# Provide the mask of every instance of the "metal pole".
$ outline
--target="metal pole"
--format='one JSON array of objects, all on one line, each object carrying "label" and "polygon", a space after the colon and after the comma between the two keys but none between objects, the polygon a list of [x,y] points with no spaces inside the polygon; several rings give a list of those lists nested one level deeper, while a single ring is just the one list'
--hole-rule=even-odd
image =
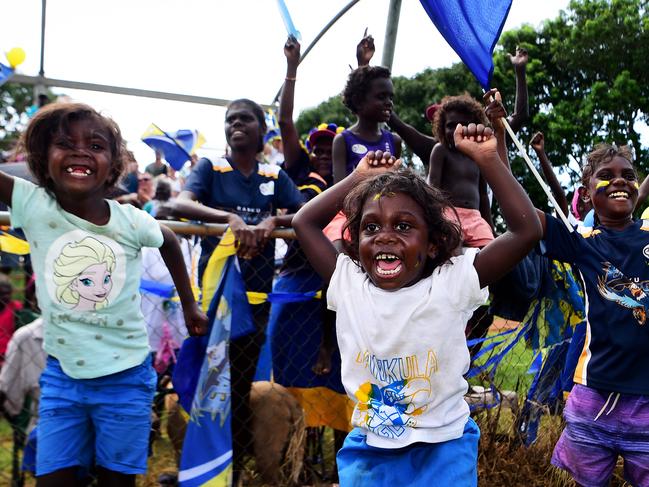
[{"label": "metal pole", "polygon": [[[45,38],[46,14],[46,0],[42,0],[42,8],[41,31],[40,61],[39,78],[44,78],[44,60]],[[35,84],[33,91],[34,103],[38,100],[38,96],[45,93],[46,89],[44,84]]]},{"label": "metal pole", "polygon": [[384,47],[381,64],[391,70],[393,61],[400,14],[402,0],[390,0],[390,3],[388,11],[388,16],[386,26]]}]

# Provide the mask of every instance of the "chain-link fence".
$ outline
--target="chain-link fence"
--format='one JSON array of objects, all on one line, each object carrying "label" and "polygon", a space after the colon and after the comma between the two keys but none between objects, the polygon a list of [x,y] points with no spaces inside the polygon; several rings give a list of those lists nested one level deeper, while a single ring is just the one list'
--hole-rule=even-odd
[{"label": "chain-link fence", "polygon": [[[280,230],[269,252],[241,266],[242,276],[249,292],[253,321],[252,331],[230,341],[229,351],[231,369],[233,462],[242,485],[325,485],[336,481],[335,454],[350,427],[352,401],[347,397],[340,381],[340,359],[335,338],[335,316],[326,309],[322,283],[296,247],[293,232]],[[551,470],[549,458],[562,426],[560,415],[564,398],[561,378],[574,325],[569,315],[559,329],[560,333],[556,341],[537,340],[545,318],[534,315],[533,309],[542,309],[544,303],[531,299],[523,323],[481,315],[482,330],[469,335],[473,361],[468,375],[470,386],[466,399],[482,430],[479,467],[481,485],[565,485],[565,480]],[[28,256],[4,251],[0,264],[8,279],[0,284],[12,286],[12,298],[0,313],[0,352],[4,357],[0,382],[5,417],[0,421],[0,485],[33,485],[29,462],[34,458],[28,437],[37,420],[38,372],[44,368],[45,355],[42,349],[42,321],[38,317]],[[147,326],[153,362],[159,378],[153,405],[149,473],[138,481],[140,485],[175,485],[188,415],[180,409],[171,377],[186,331],[180,306],[170,291],[173,283],[157,249],[143,250],[141,307]],[[199,235],[222,232],[223,227],[170,223],[178,234],[186,266],[197,288],[201,271]],[[541,353],[534,352],[532,345],[545,350]]]}]

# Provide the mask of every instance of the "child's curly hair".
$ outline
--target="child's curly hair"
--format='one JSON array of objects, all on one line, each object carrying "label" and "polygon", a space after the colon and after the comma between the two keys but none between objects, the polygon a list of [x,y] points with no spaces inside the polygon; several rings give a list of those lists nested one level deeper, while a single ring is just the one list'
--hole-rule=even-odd
[{"label": "child's curly hair", "polygon": [[350,240],[343,239],[343,244],[345,251],[354,261],[359,262],[359,241],[362,210],[367,199],[377,194],[402,193],[407,195],[411,198],[422,208],[428,229],[428,241],[437,247],[437,254],[434,259],[428,259],[424,272],[429,275],[435,267],[448,261],[462,242],[462,234],[459,225],[445,217],[445,209],[453,208],[445,196],[440,190],[429,185],[420,177],[409,170],[383,173],[363,181],[346,196],[343,206],[343,211],[347,219],[342,234],[349,232]]},{"label": "child's curly hair", "polygon": [[45,106],[38,111],[30,122],[21,139],[22,146],[26,152],[28,165],[38,184],[54,197],[54,186],[48,170],[48,151],[54,139],[63,134],[68,135],[72,123],[80,121],[87,121],[96,123],[102,130],[107,138],[111,160],[111,170],[105,184],[107,192],[114,187],[124,171],[126,150],[119,126],[111,119],[102,115],[88,105],[77,103],[54,103]]},{"label": "child's curly hair", "polygon": [[600,166],[609,162],[616,157],[620,157],[625,159],[634,167],[633,158],[633,151],[626,145],[619,147],[615,145],[607,144],[602,143],[596,146],[593,151],[588,154],[586,161],[582,168],[582,173],[581,180],[583,186],[588,187],[590,179],[595,172]]},{"label": "child's curly hair", "polygon": [[372,66],[366,65],[353,70],[350,74],[343,92],[343,104],[351,111],[355,114],[357,114],[364,97],[369,90],[371,82],[375,79],[386,78],[390,78],[391,74],[389,69],[381,66]]},{"label": "child's curly hair", "polygon": [[466,93],[458,96],[445,96],[440,103],[440,107],[435,111],[433,126],[433,133],[439,142],[441,142],[444,146],[449,147],[449,143],[446,139],[445,133],[446,117],[449,112],[453,111],[466,114],[470,117],[472,122],[477,124],[481,123],[485,125],[489,124],[488,120],[480,103]]}]

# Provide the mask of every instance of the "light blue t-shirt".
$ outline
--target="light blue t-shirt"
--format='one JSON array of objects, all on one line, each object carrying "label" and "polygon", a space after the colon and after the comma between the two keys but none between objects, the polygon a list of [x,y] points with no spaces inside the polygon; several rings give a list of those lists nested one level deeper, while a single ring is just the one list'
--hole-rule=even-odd
[{"label": "light blue t-shirt", "polygon": [[74,378],[85,379],[105,376],[142,364],[149,352],[146,327],[140,309],[140,294],[139,290],[141,270],[140,251],[142,247],[161,247],[163,239],[159,224],[148,214],[130,205],[121,205],[109,199],[110,219],[106,225],[96,225],[67,212],[42,188],[17,177],[14,181],[11,210],[12,227],[23,229],[29,243],[32,263],[36,277],[36,294],[45,319],[44,346],[46,352],[59,360],[65,373]]}]

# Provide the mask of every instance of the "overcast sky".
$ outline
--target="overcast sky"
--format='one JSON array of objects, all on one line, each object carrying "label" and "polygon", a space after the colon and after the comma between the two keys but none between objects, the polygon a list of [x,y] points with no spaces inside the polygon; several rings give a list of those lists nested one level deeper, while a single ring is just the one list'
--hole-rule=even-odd
[{"label": "overcast sky", "polygon": [[[271,103],[284,78],[286,65],[283,50],[286,32],[275,0],[202,1],[198,0],[48,0],[45,52],[45,76],[52,78],[228,99],[244,97],[266,104]],[[355,65],[355,46],[367,26],[376,40],[375,62],[380,63],[389,0],[361,0],[320,41],[299,68],[296,89],[296,119],[300,110],[313,106],[342,90],[351,64]],[[224,108],[86,91],[52,89],[58,93],[64,92],[76,100],[87,103],[113,117],[119,125],[142,167],[153,159],[152,151],[139,140],[151,121],[168,131],[184,128],[200,130],[207,138],[205,155],[220,153],[225,145],[223,130]],[[403,0],[393,67],[393,75],[411,76],[426,68],[448,66],[460,60],[441,37],[417,0]],[[3,20],[0,32],[0,52],[18,46],[26,51],[27,59],[18,69],[24,75],[38,75],[40,55],[41,0],[5,0],[0,8]],[[301,33],[303,50],[333,16],[347,4],[349,0],[285,0],[295,25]],[[536,26],[568,6],[568,0],[514,0],[505,30],[528,23]]]}]

